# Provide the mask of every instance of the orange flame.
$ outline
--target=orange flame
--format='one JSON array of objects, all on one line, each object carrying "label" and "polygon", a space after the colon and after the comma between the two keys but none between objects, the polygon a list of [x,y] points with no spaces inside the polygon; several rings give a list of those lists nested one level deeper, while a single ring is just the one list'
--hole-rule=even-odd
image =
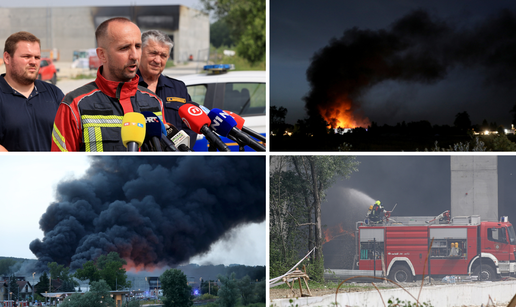
[{"label": "orange flame", "polygon": [[336,238],[337,237],[344,235],[350,235],[351,237],[355,237],[354,232],[346,230],[343,229],[342,223],[335,226],[333,226],[324,230],[324,240],[323,244],[324,244]]},{"label": "orange flame", "polygon": [[363,117],[354,110],[352,100],[347,97],[347,95],[338,95],[329,105],[325,104],[324,106],[318,105],[319,112],[325,121],[326,120],[329,124],[329,128],[354,128],[361,127],[366,128],[370,125],[370,121],[367,117]]},{"label": "orange flame", "polygon": [[122,267],[127,271],[130,271],[139,272],[143,270],[148,271],[153,271],[161,268],[165,266],[163,263],[163,265],[159,264],[148,264],[146,265],[142,263],[136,264],[133,260],[129,259],[123,259],[126,260],[127,264]]}]

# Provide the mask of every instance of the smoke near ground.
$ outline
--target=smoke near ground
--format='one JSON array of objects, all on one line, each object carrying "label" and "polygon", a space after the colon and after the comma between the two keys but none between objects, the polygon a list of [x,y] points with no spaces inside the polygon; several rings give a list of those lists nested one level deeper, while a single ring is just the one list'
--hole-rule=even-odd
[{"label": "smoke near ground", "polygon": [[[500,88],[510,89],[516,79],[516,15],[513,11],[506,9],[486,19],[474,22],[464,23],[445,20],[422,9],[413,11],[392,23],[389,28],[377,30],[365,30],[354,28],[346,30],[342,37],[332,39],[328,45],[313,55],[311,64],[307,71],[307,78],[312,88],[305,98],[305,107],[310,117],[322,117],[334,127],[339,126],[344,121],[339,119],[344,115],[351,117],[351,122],[362,122],[367,124],[371,115],[364,111],[361,99],[372,87],[381,83],[394,81],[398,82],[420,84],[435,84],[444,79],[452,72],[457,79],[456,72],[462,70],[470,73],[463,73],[465,78],[471,78],[472,73],[483,76],[482,87],[498,86],[498,91],[491,91],[500,94]],[[389,96],[381,105],[390,104],[384,109],[394,116],[405,107],[412,108]],[[491,100],[484,101],[484,108],[491,107],[500,100],[498,96],[491,96]],[[472,108],[470,101],[463,101],[464,108]],[[435,101],[441,109],[446,101]],[[514,102],[505,106],[508,114]],[[463,109],[448,115],[451,118]],[[448,104],[445,110],[454,110]]]},{"label": "smoke near ground", "polygon": [[49,206],[39,222],[44,235],[42,240],[36,239],[30,243],[30,249],[38,257],[38,270],[44,270],[48,262],[70,265],[72,269],[80,268],[84,262],[95,259],[100,255],[115,251],[132,266],[141,269],[167,265],[172,266],[186,262],[190,257],[208,252],[211,244],[227,235],[229,230],[239,225],[260,222],[265,219],[265,157],[105,157],[92,157],[91,166],[84,177],[61,182],[57,188],[56,201]]}]

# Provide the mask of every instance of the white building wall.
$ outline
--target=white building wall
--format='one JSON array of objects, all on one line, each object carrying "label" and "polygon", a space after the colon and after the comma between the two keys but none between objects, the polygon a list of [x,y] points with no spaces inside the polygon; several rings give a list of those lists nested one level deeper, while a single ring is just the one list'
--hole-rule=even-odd
[{"label": "white building wall", "polygon": [[497,156],[451,156],[451,216],[457,216],[480,215],[482,221],[498,221],[498,183],[497,160]]}]

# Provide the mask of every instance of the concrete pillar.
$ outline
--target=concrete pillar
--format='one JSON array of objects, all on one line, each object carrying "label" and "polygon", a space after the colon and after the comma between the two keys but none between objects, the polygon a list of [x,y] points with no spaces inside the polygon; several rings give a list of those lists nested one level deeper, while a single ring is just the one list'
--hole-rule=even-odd
[{"label": "concrete pillar", "polygon": [[498,181],[497,160],[497,156],[451,156],[451,216],[460,216],[479,215],[482,221],[498,221]]}]

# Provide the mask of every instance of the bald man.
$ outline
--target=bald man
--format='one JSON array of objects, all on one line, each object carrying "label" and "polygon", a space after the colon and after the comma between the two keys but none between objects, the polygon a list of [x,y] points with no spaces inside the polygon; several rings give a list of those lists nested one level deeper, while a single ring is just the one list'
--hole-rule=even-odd
[{"label": "bald man", "polygon": [[98,47],[96,51],[102,65],[98,70],[96,80],[81,87],[67,94],[59,107],[54,123],[52,135],[52,151],[82,151],[91,152],[114,151],[127,151],[121,140],[121,130],[124,114],[131,112],[151,111],[163,120],[163,103],[152,91],[138,85],[139,78],[136,74],[140,60],[142,44],[140,29],[127,18],[117,17],[105,21],[99,25],[95,33]]}]

